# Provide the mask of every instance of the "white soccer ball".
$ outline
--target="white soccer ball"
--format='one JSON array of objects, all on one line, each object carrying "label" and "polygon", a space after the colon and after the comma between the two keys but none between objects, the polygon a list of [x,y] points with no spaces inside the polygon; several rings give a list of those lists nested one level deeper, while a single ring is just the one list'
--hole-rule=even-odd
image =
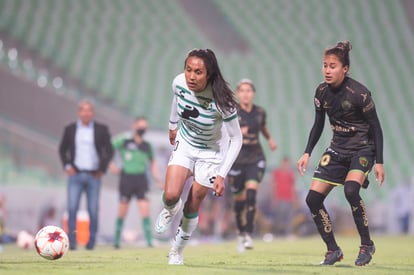
[{"label": "white soccer ball", "polygon": [[16,241],[17,246],[23,249],[31,249],[33,246],[34,240],[34,236],[26,231],[24,230],[23,230],[19,232],[17,236]]},{"label": "white soccer ball", "polygon": [[67,235],[64,230],[57,226],[50,225],[44,227],[36,234],[34,243],[37,253],[42,257],[49,260],[55,260],[60,258],[68,251],[69,245],[69,240]]}]

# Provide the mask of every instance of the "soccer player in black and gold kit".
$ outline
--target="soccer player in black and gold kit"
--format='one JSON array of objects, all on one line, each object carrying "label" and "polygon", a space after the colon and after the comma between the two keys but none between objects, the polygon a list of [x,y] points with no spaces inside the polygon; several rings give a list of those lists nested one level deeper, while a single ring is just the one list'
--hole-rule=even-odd
[{"label": "soccer player in black and gold kit", "polygon": [[336,185],[343,185],[346,198],[351,207],[353,217],[362,243],[354,265],[363,266],[370,262],[375,251],[375,247],[369,233],[367,213],[364,203],[359,193],[361,187],[367,188],[367,176],[373,166],[374,168],[375,176],[381,187],[384,180],[383,157],[383,136],[381,126],[376,111],[375,105],[371,97],[371,93],[365,86],[348,76],[350,63],[349,52],[352,48],[349,41],[343,41],[330,48],[326,49],[324,53],[323,70],[325,81],[317,87],[314,99],[315,112],[315,119],[304,154],[298,161],[298,169],[301,175],[306,171],[310,155],[320,137],[324,127],[325,115],[328,115],[333,135],[330,145],[323,154],[314,173],[310,189],[306,201],[319,232],[327,247],[327,251],[321,265],[331,265],[343,259],[343,254],[334,237],[331,220],[323,204],[325,198]]},{"label": "soccer player in black and gold kit", "polygon": [[[264,109],[254,104],[253,100],[256,92],[255,87],[252,81],[248,79],[241,79],[237,86],[237,94],[239,101],[237,112],[239,116],[239,122],[243,137],[243,144],[239,154],[228,175],[229,181],[234,199],[234,208],[237,228],[239,232],[238,239],[238,249],[241,253],[245,248],[252,249],[253,245],[252,237],[254,218],[256,210],[256,199],[257,189],[263,177],[266,165],[265,156],[259,141],[259,134],[262,133],[268,142],[269,148],[273,151],[277,149],[277,144],[273,141],[266,124],[266,113]],[[245,213],[245,217],[242,217],[243,213]]]}]

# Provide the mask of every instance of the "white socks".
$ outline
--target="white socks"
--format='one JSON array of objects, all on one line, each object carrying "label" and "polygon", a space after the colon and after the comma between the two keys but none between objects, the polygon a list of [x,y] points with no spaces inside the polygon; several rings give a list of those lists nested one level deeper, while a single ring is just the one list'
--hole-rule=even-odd
[{"label": "white socks", "polygon": [[178,228],[174,240],[172,247],[181,253],[184,248],[187,244],[192,234],[197,227],[199,218],[198,217],[198,216],[194,218],[187,218],[183,216],[181,222],[181,224]]}]

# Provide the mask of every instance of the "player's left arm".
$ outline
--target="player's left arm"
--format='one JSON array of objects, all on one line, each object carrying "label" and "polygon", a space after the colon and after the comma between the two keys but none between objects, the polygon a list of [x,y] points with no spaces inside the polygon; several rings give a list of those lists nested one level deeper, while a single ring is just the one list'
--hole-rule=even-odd
[{"label": "player's left arm", "polygon": [[100,166],[96,176],[100,177],[106,172],[110,162],[113,158],[114,154],[114,149],[111,140],[111,135],[109,129],[106,125],[102,125],[101,132],[102,138],[101,136],[102,143],[99,149],[100,149],[100,153],[101,161],[99,166]]},{"label": "player's left arm", "polygon": [[273,139],[267,126],[266,120],[267,122],[267,116],[265,111],[263,108],[263,119],[261,125],[261,132],[266,139],[268,143],[269,147],[272,151],[275,151],[277,148],[277,144]]},{"label": "player's left arm", "polygon": [[383,134],[382,129],[376,110],[374,102],[371,97],[369,92],[367,98],[362,105],[362,113],[364,117],[368,123],[372,132],[373,140],[374,138],[376,157],[376,162],[374,170],[375,176],[377,181],[379,181],[380,186],[384,183],[383,152]]},{"label": "player's left arm", "polygon": [[269,148],[273,151],[275,151],[276,150],[278,145],[277,144],[273,139],[268,128],[266,124],[263,124],[261,128],[261,132],[268,142]]},{"label": "player's left arm", "polygon": [[224,179],[227,175],[238,155],[242,146],[242,141],[243,139],[239,123],[237,117],[237,113],[229,120],[224,120],[224,126],[228,134],[230,141],[221,166],[213,186],[215,194],[218,196],[222,196],[224,193]]}]

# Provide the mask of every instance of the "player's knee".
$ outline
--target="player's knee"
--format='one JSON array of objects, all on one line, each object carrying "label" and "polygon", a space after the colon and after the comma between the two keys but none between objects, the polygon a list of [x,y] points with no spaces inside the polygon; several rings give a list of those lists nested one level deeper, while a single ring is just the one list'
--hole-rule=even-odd
[{"label": "player's knee", "polygon": [[163,195],[163,201],[165,205],[169,206],[174,205],[178,202],[180,198],[179,194],[172,193],[168,193],[166,191]]},{"label": "player's knee", "polygon": [[311,212],[315,212],[319,210],[321,207],[326,196],[320,193],[313,190],[309,190],[309,191],[306,198],[306,203],[311,211]]},{"label": "player's knee", "polygon": [[359,183],[355,181],[346,181],[344,185],[344,191],[346,199],[350,202],[352,202],[356,200],[359,201],[360,199],[359,192],[361,187]]},{"label": "player's knee", "polygon": [[256,202],[256,195],[257,191],[254,189],[247,189],[246,192],[246,205],[249,206],[255,206]]}]

